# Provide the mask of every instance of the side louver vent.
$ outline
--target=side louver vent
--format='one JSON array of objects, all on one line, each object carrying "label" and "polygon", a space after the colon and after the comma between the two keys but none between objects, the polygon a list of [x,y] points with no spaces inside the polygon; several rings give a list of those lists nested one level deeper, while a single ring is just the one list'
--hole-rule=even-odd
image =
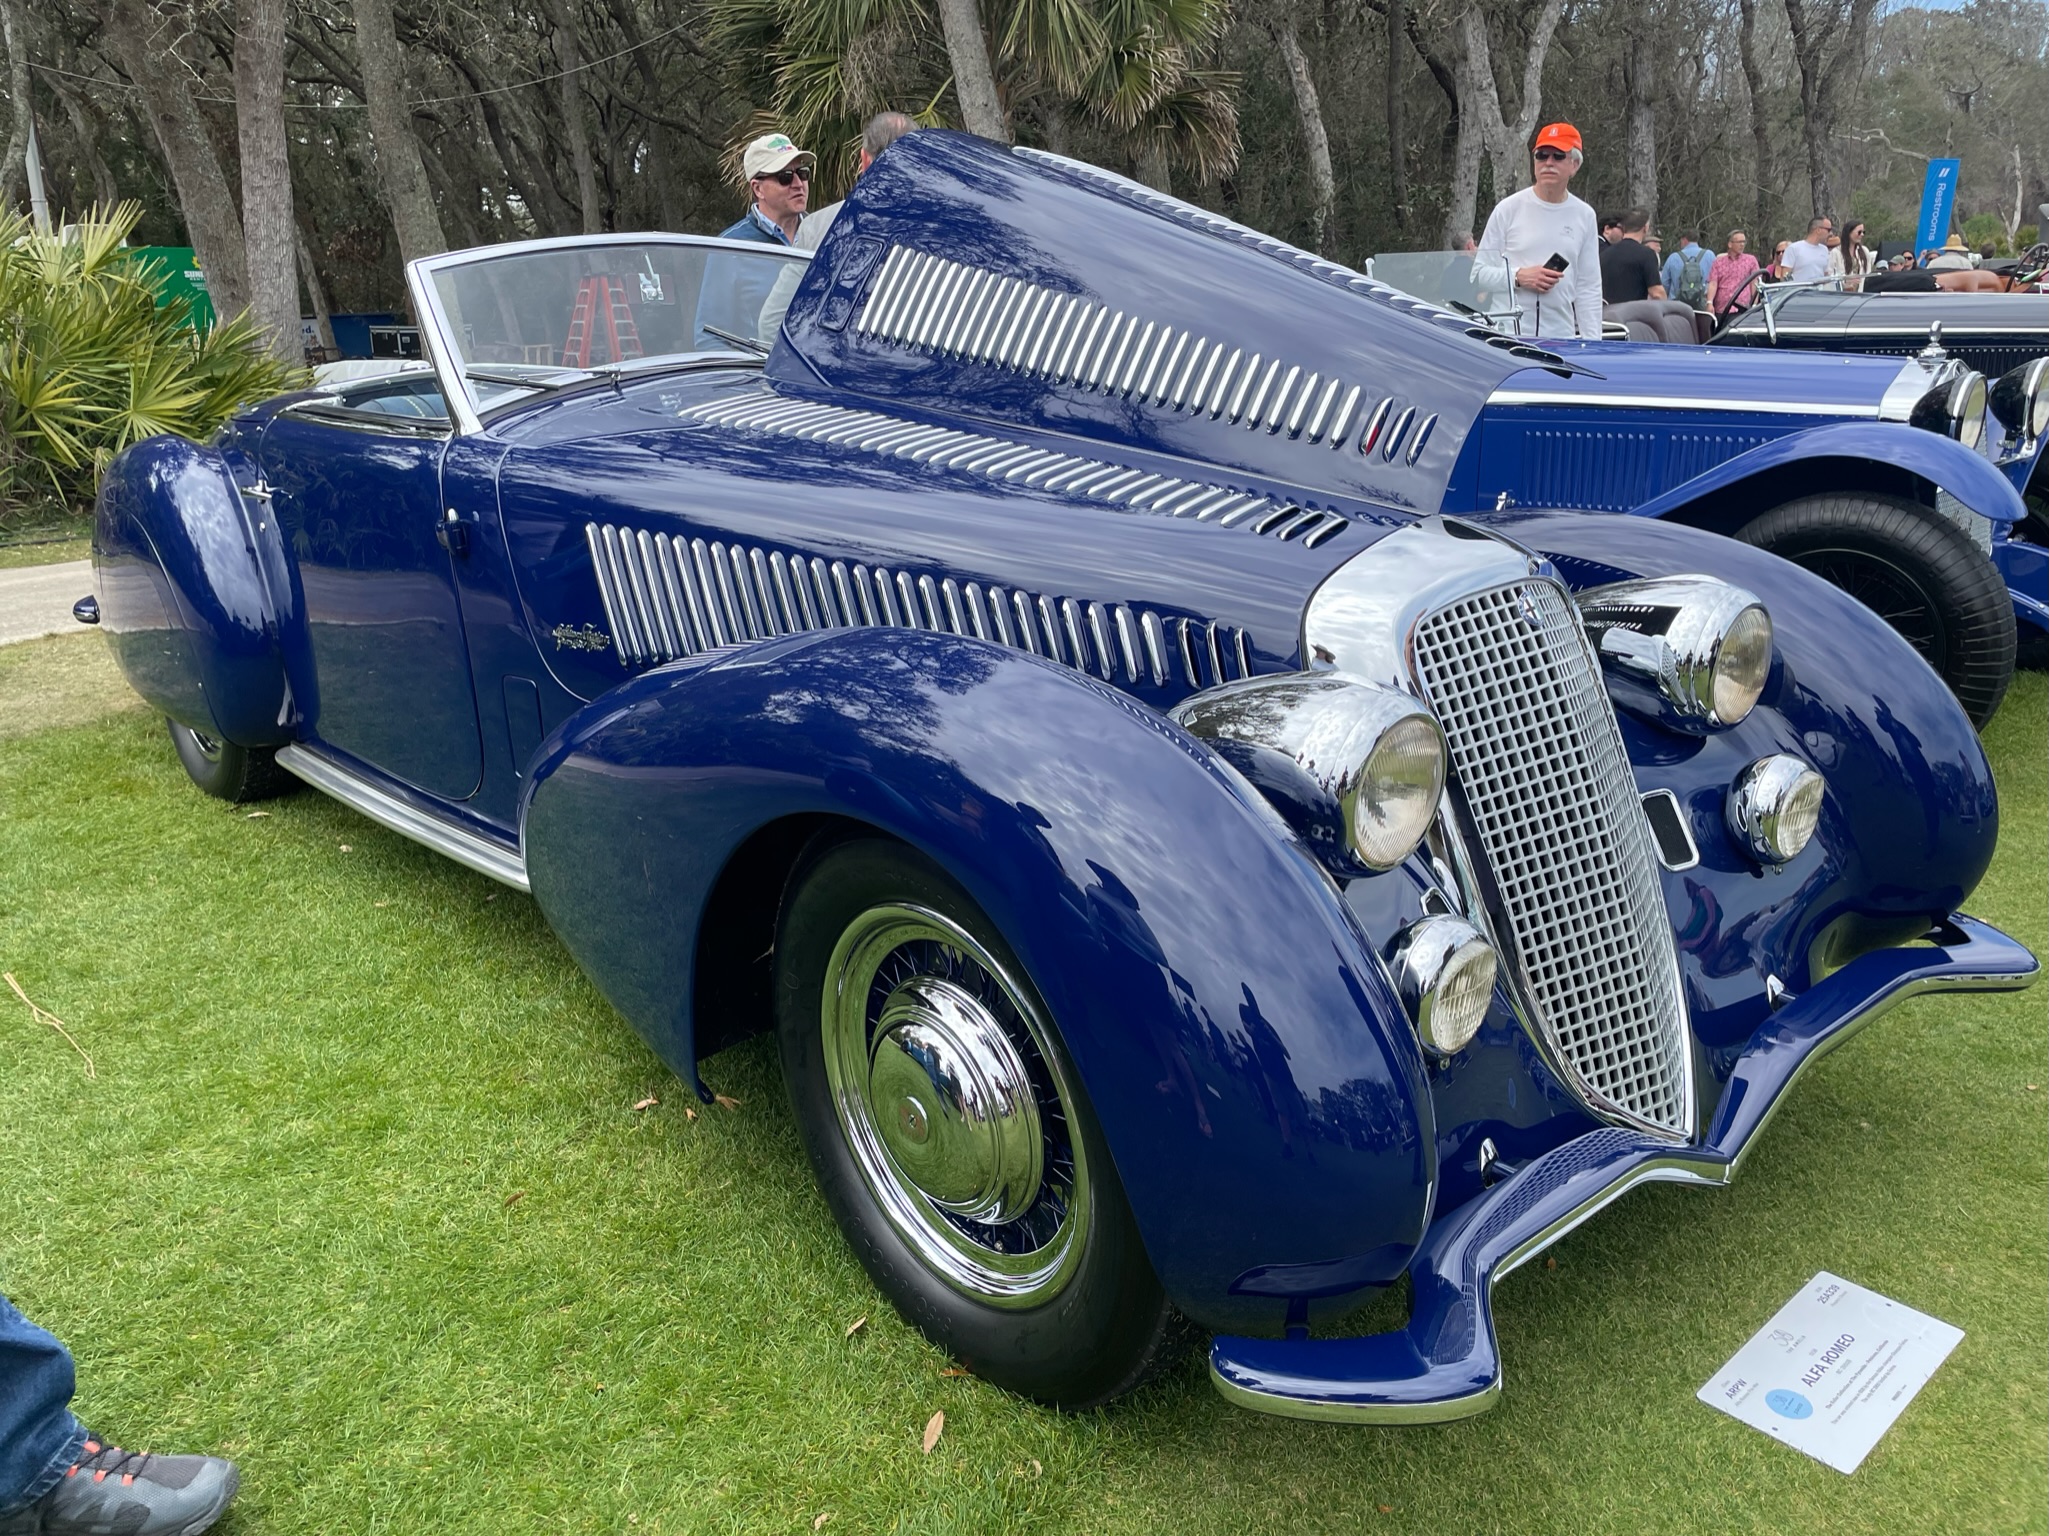
[{"label": "side louver vent", "polygon": [[974,637],[1040,655],[1120,685],[1203,688],[1252,675],[1249,637],[1237,627],[1189,618],[1166,619],[1142,607],[1039,595],[1013,589],[713,541],[592,523],[585,528],[607,621],[622,663],[643,665],[772,637],[840,627],[907,627]]},{"label": "side louver vent", "polygon": [[924,464],[965,470],[993,480],[1142,512],[1216,523],[1317,547],[1350,525],[1341,515],[1211,483],[1158,474],[986,435],[912,422],[878,413],[784,398],[771,394],[748,394],[684,410],[681,420],[832,443]]}]

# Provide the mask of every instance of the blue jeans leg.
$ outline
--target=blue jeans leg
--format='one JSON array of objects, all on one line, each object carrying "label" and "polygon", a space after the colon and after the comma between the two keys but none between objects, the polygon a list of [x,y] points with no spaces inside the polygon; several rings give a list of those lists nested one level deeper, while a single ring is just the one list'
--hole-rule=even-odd
[{"label": "blue jeans leg", "polygon": [[0,1296],[0,1516],[8,1515],[37,1500],[57,1483],[82,1448],[87,1434],[68,1408],[74,1389],[74,1371],[70,1353],[58,1339],[28,1321],[4,1296]]}]

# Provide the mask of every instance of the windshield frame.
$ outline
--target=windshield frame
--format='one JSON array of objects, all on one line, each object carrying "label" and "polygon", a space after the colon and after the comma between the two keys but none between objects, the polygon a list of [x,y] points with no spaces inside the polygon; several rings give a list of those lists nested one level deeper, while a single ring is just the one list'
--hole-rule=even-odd
[{"label": "windshield frame", "polygon": [[[620,246],[673,246],[771,254],[809,264],[811,253],[797,249],[767,248],[760,242],[656,232],[615,232],[524,240],[476,247],[418,258],[406,265],[406,281],[425,344],[425,351],[439,381],[457,436],[480,434],[485,428],[484,415],[497,416],[503,407],[533,396],[517,396],[479,406],[472,398],[454,328],[439,299],[438,274],[488,261],[555,251]],[[758,353],[706,349],[648,360],[649,371],[657,371],[667,363],[686,368],[714,358],[758,366],[763,359]],[[591,369],[591,376],[603,378],[620,369]]]}]

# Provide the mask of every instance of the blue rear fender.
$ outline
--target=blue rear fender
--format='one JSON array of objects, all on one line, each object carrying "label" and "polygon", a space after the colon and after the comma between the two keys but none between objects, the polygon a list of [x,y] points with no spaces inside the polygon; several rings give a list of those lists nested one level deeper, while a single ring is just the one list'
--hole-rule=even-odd
[{"label": "blue rear fender", "polygon": [[[1947,437],[1892,422],[1843,421],[1792,432],[1744,452],[1632,509],[1633,515],[1691,520],[1688,514],[1717,493],[1735,493],[1725,498],[1734,521],[1716,520],[1717,531],[1729,532],[1797,493],[1886,488],[1908,477],[1921,483],[1926,503],[1933,505],[1932,489],[1944,490],[1973,511],[1997,523],[2011,524],[2025,515],[2025,504],[2006,476],[1987,459]],[[1742,495],[1745,481],[1770,473],[1770,500],[1753,500]],[[1804,467],[1817,471],[1811,486],[1790,487],[1785,476]]]},{"label": "blue rear fender", "polygon": [[[573,955],[638,1031],[686,1079],[706,1044],[733,1034],[729,1020],[692,1017],[710,968],[750,962],[760,944],[705,946],[736,864],[760,856],[776,827],[837,822],[872,828],[918,848],[960,883],[1005,937],[1041,992],[1094,1107],[1159,1277],[1180,1308],[1210,1327],[1278,1328],[1285,1303],[1233,1288],[1256,1270],[1311,1264],[1365,1285],[1399,1276],[1430,1218],[1434,1140],[1419,1044],[1366,937],[1331,883],[1257,794],[1178,728],[1111,689],[1034,657],[950,634],[833,629],[668,666],[630,681],[563,724],[541,752],[521,811],[532,890]],[[787,862],[768,870],[778,900]]]},{"label": "blue rear fender", "polygon": [[117,456],[101,480],[94,535],[96,578],[102,617],[119,663],[133,686],[153,707],[175,720],[243,746],[269,746],[290,741],[297,712],[279,644],[286,613],[296,612],[288,562],[266,508],[243,495],[224,451],[169,435],[148,439]]}]

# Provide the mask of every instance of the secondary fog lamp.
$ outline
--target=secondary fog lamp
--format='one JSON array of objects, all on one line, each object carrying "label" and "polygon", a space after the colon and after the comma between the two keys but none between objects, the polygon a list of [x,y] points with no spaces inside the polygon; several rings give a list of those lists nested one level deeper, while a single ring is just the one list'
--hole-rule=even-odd
[{"label": "secondary fog lamp", "polygon": [[1799,758],[1779,753],[1752,764],[1736,780],[1726,802],[1727,823],[1734,838],[1761,864],[1780,865],[1794,858],[1808,845],[1817,829],[1825,786],[1822,776]]},{"label": "secondary fog lamp", "polygon": [[1405,929],[1396,941],[1389,960],[1397,988],[1426,1048],[1440,1056],[1453,1055],[1473,1039],[1487,1012],[1496,980],[1497,960],[1494,950],[1472,925],[1458,917],[1439,915],[1424,918]]},{"label": "secondary fog lamp", "polygon": [[1621,582],[1592,588],[1577,595],[1576,605],[1618,703],[1676,729],[1696,732],[1735,725],[1753,710],[1769,677],[1773,653],[1773,624],[1761,601],[1744,589],[1705,575],[1675,575]]}]

